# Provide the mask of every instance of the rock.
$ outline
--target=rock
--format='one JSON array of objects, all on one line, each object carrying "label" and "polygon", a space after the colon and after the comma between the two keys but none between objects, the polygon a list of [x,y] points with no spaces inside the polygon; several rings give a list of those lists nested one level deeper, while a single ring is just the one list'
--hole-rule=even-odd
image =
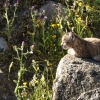
[{"label": "rock", "polygon": [[[64,14],[64,10],[65,6],[60,3],[57,3],[53,1],[48,1],[42,5],[39,10],[39,13],[43,13],[44,10],[45,12],[46,17],[47,15],[47,20],[49,20],[50,21],[53,17],[55,19],[56,16],[58,16],[62,17]],[[58,9],[58,10],[57,11],[57,9]]]},{"label": "rock", "polygon": [[[69,55],[65,55],[60,61],[56,72],[56,76],[53,84],[53,95],[52,100],[100,100],[100,99],[90,99],[93,98],[99,98],[99,96],[100,96],[98,92],[100,91],[99,86],[100,88],[100,63],[92,60],[93,59],[87,59],[87,58],[85,59],[79,58]],[[91,96],[86,99],[85,95],[83,98],[84,93],[86,96],[89,93],[90,93],[88,96]],[[94,94],[92,93],[89,92],[93,92],[94,92]],[[94,96],[96,97],[93,97]],[[83,99],[80,99],[81,98]]]},{"label": "rock", "polygon": [[77,100],[100,100],[100,88],[96,88],[98,89],[91,90],[87,92],[82,93]]},{"label": "rock", "polygon": [[7,79],[5,74],[0,70],[0,100],[17,100],[17,99],[14,94],[13,91],[13,89],[11,85]]},{"label": "rock", "polygon": [[4,52],[8,47],[7,43],[3,37],[0,37],[0,49],[3,49]]}]

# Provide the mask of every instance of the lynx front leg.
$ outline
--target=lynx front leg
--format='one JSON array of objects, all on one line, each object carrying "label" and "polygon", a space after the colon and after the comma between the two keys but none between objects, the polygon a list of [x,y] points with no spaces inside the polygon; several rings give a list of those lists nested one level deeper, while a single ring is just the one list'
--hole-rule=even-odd
[{"label": "lynx front leg", "polygon": [[76,54],[74,50],[73,49],[69,49],[68,52],[68,54],[75,56]]},{"label": "lynx front leg", "polygon": [[100,55],[96,55],[98,56],[94,56],[93,58],[95,61],[99,61],[100,63]]}]

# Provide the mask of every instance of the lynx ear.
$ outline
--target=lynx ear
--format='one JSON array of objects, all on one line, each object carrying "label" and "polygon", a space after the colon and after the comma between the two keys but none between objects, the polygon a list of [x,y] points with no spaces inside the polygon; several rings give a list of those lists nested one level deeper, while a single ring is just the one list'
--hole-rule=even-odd
[{"label": "lynx ear", "polygon": [[74,41],[75,39],[75,34],[71,32],[68,32],[68,34],[71,40]]}]

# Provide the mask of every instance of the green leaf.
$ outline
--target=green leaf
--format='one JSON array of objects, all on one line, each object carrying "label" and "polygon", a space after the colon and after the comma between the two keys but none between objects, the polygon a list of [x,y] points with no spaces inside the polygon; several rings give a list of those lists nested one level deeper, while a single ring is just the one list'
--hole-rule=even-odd
[{"label": "green leaf", "polygon": [[13,62],[11,62],[9,66],[9,74],[11,69],[11,68],[13,64]]}]

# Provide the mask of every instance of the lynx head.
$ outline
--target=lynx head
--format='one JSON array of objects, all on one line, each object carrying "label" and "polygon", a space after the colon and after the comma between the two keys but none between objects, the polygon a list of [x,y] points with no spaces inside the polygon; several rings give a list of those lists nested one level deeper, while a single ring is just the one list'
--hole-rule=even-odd
[{"label": "lynx head", "polygon": [[72,48],[75,40],[75,34],[71,32],[67,32],[62,36],[62,40],[61,44],[62,48],[66,50],[67,49]]}]

